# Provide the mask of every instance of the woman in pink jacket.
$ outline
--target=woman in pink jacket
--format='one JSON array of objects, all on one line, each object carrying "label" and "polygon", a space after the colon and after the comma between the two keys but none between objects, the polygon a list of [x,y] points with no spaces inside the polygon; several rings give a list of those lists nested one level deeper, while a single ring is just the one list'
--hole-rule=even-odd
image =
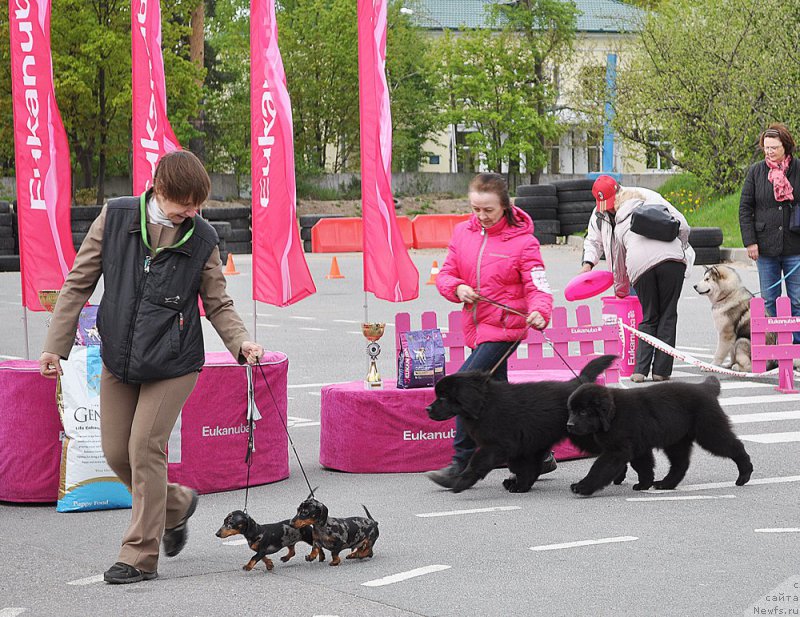
[{"label": "woman in pink jacket", "polygon": [[[533,223],[526,213],[511,205],[507,185],[501,174],[483,173],[476,176],[469,185],[469,200],[473,216],[454,229],[446,258],[435,282],[442,296],[453,302],[463,303],[463,325],[466,344],[474,350],[458,371],[479,370],[489,371],[523,339],[529,327],[544,329],[549,322],[552,306],[552,299],[537,239],[533,235]],[[446,488],[451,488],[453,480],[466,466],[476,447],[457,416],[454,444],[455,453],[451,464],[446,468],[428,473],[429,479]],[[492,375],[494,379],[507,381],[507,364],[504,359]],[[555,461],[550,455],[543,468],[542,474],[555,469]],[[515,310],[510,311],[498,304]]]}]

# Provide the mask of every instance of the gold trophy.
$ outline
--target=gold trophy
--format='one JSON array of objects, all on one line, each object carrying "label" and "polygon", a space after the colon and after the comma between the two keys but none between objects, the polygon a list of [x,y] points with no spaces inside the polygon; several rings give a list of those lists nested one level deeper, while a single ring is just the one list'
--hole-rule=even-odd
[{"label": "gold trophy", "polygon": [[38,290],[38,296],[40,303],[48,312],[52,313],[56,304],[60,291],[61,290]]},{"label": "gold trophy", "polygon": [[365,382],[366,389],[382,389],[383,386],[381,378],[376,365],[376,360],[381,350],[380,345],[376,342],[383,336],[385,329],[385,323],[362,323],[362,333],[369,342],[367,346],[367,353],[370,358],[370,363],[368,373]]}]

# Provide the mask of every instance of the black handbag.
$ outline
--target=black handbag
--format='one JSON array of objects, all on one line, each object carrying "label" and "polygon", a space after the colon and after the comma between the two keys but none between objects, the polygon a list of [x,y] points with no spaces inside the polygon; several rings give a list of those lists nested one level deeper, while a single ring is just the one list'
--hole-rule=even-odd
[{"label": "black handbag", "polygon": [[652,239],[666,242],[670,242],[679,236],[680,223],[664,204],[649,204],[645,203],[634,209],[631,218],[631,231]]},{"label": "black handbag", "polygon": [[796,233],[800,233],[800,202],[792,205],[790,215],[789,224],[789,230]]}]

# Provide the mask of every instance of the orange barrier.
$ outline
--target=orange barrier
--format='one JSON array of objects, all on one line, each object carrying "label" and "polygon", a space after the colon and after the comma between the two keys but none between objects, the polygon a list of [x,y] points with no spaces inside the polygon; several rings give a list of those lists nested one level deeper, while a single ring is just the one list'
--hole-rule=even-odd
[{"label": "orange barrier", "polygon": [[344,218],[330,218],[320,219],[311,229],[312,243],[312,252],[316,253],[327,252],[359,252],[363,250],[362,239],[362,219],[358,217],[348,217]]},{"label": "orange barrier", "polygon": [[[320,219],[311,229],[312,252],[359,252],[363,250],[363,223],[361,217],[350,217],[346,218],[330,218]],[[406,248],[411,248],[413,244],[413,223],[407,216],[397,216],[397,223]]]},{"label": "orange barrier", "polygon": [[412,222],[413,230],[413,247],[418,249],[429,248],[445,248],[448,246],[454,227],[459,223],[468,219],[472,215],[468,214],[459,215],[451,214],[436,214],[434,215],[419,215],[414,218]]},{"label": "orange barrier", "polygon": [[329,274],[326,275],[325,279],[337,279],[344,278],[339,269],[337,257],[333,256],[331,266]]}]

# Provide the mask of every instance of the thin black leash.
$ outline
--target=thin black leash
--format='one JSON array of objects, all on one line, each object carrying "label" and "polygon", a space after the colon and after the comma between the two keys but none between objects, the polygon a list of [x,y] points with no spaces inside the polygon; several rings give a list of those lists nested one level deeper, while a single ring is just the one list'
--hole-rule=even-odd
[{"label": "thin black leash", "polygon": [[[263,380],[271,397],[276,415],[278,416],[285,431],[297,461],[310,492],[312,497],[316,489],[312,489],[305,470],[289,431],[286,423],[281,415],[278,411],[278,406],[270,385],[266,377],[263,366],[260,362],[256,361],[256,366],[258,366]],[[248,447],[245,461],[247,465],[247,472],[245,502],[244,512],[247,513],[247,503],[249,488],[250,469],[252,464],[252,453],[254,450],[253,414],[248,414],[248,430],[249,434],[248,439]],[[253,388],[253,404],[254,402],[254,386]]]},{"label": "thin black leash", "polygon": [[753,293],[754,296],[764,294],[762,293],[769,290],[774,287],[779,285],[796,270],[800,267],[800,263],[798,263],[788,272],[784,275],[777,281],[764,290],[760,290]]},{"label": "thin black leash", "polygon": [[[500,303],[481,295],[478,296],[479,301],[483,301],[508,311],[512,313],[527,319],[527,315],[507,305]],[[547,336],[541,329],[540,333],[544,339],[551,347],[553,351],[561,360],[577,379],[581,379],[578,375],[562,355],[556,348],[552,341]],[[493,374],[502,362],[506,360],[515,349],[518,344],[527,336],[527,330],[531,327],[528,324],[523,333],[513,346],[510,347],[497,364],[491,369],[490,374]]]}]

